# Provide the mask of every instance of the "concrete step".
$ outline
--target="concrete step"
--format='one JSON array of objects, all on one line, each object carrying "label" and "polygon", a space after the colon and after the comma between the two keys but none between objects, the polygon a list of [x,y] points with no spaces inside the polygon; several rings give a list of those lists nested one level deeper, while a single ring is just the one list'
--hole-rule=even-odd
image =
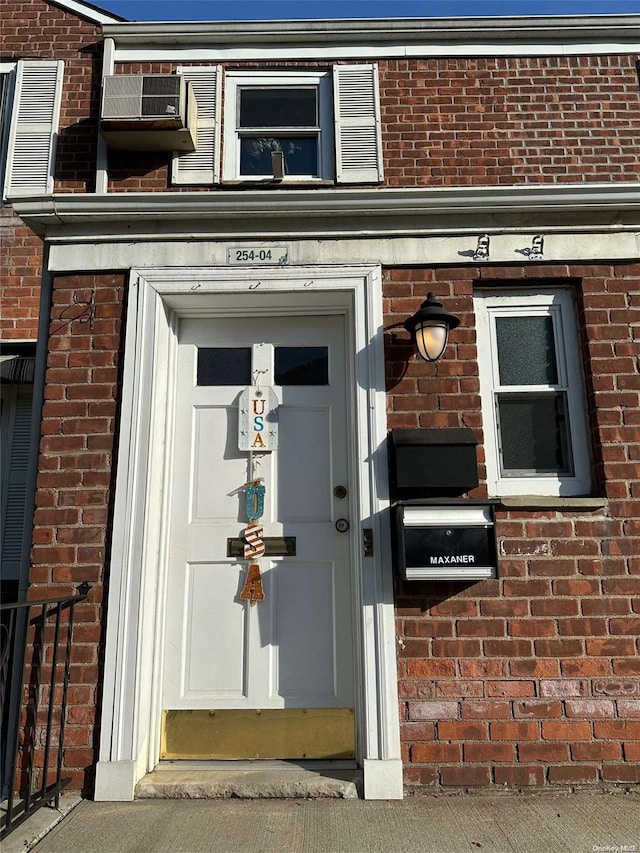
[{"label": "concrete step", "polygon": [[257,799],[261,798],[294,799],[326,798],[357,799],[361,788],[361,773],[351,762],[281,761],[162,761],[155,770],[144,777],[137,785],[135,795],[139,799],[161,798],[170,799],[208,799],[231,798]]}]

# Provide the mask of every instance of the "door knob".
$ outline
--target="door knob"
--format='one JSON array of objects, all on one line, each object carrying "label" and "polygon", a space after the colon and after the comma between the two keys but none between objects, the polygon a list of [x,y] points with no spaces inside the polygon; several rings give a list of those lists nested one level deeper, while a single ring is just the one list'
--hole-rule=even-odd
[{"label": "door knob", "polygon": [[343,518],[339,518],[336,522],[335,526],[337,531],[341,533],[346,533],[349,529],[350,525],[348,520]]}]

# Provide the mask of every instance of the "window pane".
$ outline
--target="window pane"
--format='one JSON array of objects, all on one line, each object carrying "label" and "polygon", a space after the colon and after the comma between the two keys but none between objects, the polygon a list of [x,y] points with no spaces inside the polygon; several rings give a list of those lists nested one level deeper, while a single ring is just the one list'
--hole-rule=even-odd
[{"label": "window pane", "polygon": [[10,82],[11,78],[9,73],[0,73],[0,156],[2,153],[2,148],[5,137],[5,132],[8,132],[9,122],[9,100]]},{"label": "window pane", "polygon": [[314,127],[318,126],[317,93],[316,88],[297,88],[293,89],[273,88],[274,89],[263,88],[259,89],[240,89],[240,107],[239,126],[243,128],[292,127]]},{"label": "window pane", "polygon": [[275,384],[280,385],[328,385],[328,347],[275,347]]},{"label": "window pane", "polygon": [[498,398],[498,411],[503,473],[508,476],[549,473],[571,473],[565,394],[559,393],[551,395],[503,396]]},{"label": "window pane", "polygon": [[222,348],[198,348],[197,384],[202,386],[221,385],[237,385],[246,386],[251,384],[251,347],[237,348],[220,347]]},{"label": "window pane", "polygon": [[318,140],[315,136],[310,138],[302,137],[295,137],[245,138],[241,139],[241,159],[240,170],[243,175],[273,175],[271,155],[272,151],[283,151],[285,163],[285,175],[307,175],[316,176],[318,172],[317,153]]},{"label": "window pane", "polygon": [[496,329],[500,385],[554,385],[558,383],[558,376],[555,351],[552,317],[548,316],[532,316],[528,317],[496,317]]}]

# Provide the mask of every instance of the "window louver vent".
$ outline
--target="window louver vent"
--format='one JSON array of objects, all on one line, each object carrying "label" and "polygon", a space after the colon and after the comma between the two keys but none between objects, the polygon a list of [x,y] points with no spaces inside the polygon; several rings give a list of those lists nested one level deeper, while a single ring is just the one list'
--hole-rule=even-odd
[{"label": "window louver vent", "polygon": [[334,69],[334,98],[336,129],[336,174],[338,182],[378,182],[383,179],[377,65],[336,65]]},{"label": "window louver vent", "polygon": [[5,417],[5,405],[8,411],[9,434],[3,433],[3,441],[7,442],[3,466],[7,465],[7,469],[3,471],[3,490],[2,545],[1,557],[3,578],[19,577],[25,509],[26,481],[31,451],[31,427],[32,385],[24,385],[11,390],[3,400],[3,422]]},{"label": "window louver vent", "polygon": [[219,181],[221,90],[220,91],[222,72],[220,66],[202,67],[182,67],[178,69],[193,89],[198,105],[197,132],[198,143],[195,151],[175,156],[172,163],[172,180],[174,184],[191,185],[210,185]]},{"label": "window louver vent", "polygon": [[63,75],[63,62],[26,60],[19,63],[15,91],[15,108],[13,114],[7,154],[7,179],[6,193],[8,197],[49,193],[53,191],[53,166]]}]

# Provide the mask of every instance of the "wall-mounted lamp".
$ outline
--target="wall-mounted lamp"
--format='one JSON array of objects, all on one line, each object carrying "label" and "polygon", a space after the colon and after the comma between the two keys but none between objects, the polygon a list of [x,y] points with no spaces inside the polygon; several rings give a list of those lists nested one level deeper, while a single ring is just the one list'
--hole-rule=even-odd
[{"label": "wall-mounted lamp", "polygon": [[449,331],[460,325],[460,319],[456,316],[447,312],[435,298],[434,293],[428,293],[427,298],[416,313],[404,322],[404,327],[414,338],[420,357],[429,362],[435,362],[439,360],[446,348]]}]

